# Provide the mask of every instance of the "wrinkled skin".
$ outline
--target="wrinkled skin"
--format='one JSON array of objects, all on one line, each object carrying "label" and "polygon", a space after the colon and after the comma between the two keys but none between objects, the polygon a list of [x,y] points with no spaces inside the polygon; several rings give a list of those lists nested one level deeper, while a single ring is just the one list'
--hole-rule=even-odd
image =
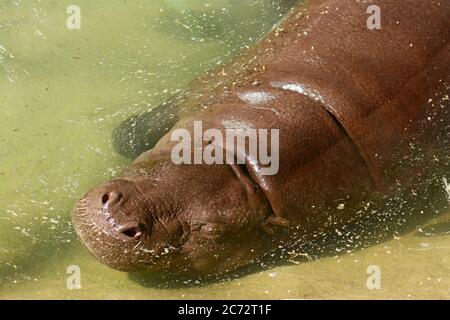
[{"label": "wrinkled skin", "polygon": [[[407,190],[412,176],[417,176],[423,168],[413,166],[411,173],[395,169],[398,162],[411,156],[411,140],[418,145],[416,150],[424,150],[425,161],[440,145],[436,142],[437,132],[447,134],[449,129],[448,98],[450,83],[450,1],[387,0],[370,2],[381,6],[382,30],[367,30],[367,5],[355,0],[316,0],[307,7],[299,6],[278,29],[226,68],[214,71],[193,83],[192,92],[182,104],[180,119],[172,130],[180,128],[191,130],[194,119],[203,121],[204,129],[251,128],[280,129],[280,170],[275,176],[260,175],[261,163],[247,155],[245,165],[175,165],[169,156],[176,142],[171,140],[171,131],[162,137],[147,137],[139,144],[145,152],[117,179],[94,188],[87,193],[74,210],[73,221],[78,234],[93,255],[110,267],[126,271],[162,271],[208,275],[225,273],[252,262],[285,244],[306,240],[315,233],[333,230],[356,214],[350,210],[329,210],[339,200],[365,201],[391,193],[400,186]],[[166,131],[156,130],[161,136]]]},{"label": "wrinkled skin", "polygon": [[[167,269],[192,273],[225,272],[250,261],[255,255],[261,245],[261,232],[256,228],[264,219],[270,210],[269,206],[262,198],[257,188],[249,188],[236,178],[230,166],[225,165],[209,166],[174,166],[169,159],[156,162],[154,167],[150,167],[138,165],[139,173],[109,182],[91,190],[77,208],[74,217],[74,222],[78,230],[89,230],[89,232],[80,232],[80,236],[91,252],[112,267],[124,271],[157,270]],[[251,242],[241,241],[241,232],[252,235]],[[202,191],[191,188],[192,184],[202,185]],[[212,178],[205,181],[205,175]]]}]

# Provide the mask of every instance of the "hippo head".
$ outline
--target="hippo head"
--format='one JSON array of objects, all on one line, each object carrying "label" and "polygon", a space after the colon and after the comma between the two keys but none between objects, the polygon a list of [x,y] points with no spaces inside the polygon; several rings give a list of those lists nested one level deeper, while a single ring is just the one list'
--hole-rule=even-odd
[{"label": "hippo head", "polygon": [[217,274],[224,273],[251,262],[265,251],[271,238],[261,232],[260,226],[271,213],[270,206],[257,185],[249,178],[247,173],[241,174],[246,166],[220,165],[175,165],[166,159],[152,162],[144,161],[135,164],[119,178],[96,187],[87,192],[77,205],[73,212],[73,224],[78,234],[88,249],[98,260],[115,269],[131,272],[136,271],[163,271],[193,275]]}]

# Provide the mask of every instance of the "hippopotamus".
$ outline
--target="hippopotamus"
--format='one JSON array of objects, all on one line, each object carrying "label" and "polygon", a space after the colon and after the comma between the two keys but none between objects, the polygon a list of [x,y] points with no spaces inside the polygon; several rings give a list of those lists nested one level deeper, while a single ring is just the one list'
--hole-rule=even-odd
[{"label": "hippopotamus", "polygon": [[[224,274],[255,262],[265,256],[325,233],[331,233],[357,215],[345,204],[347,200],[359,203],[388,196],[397,190],[411,188],[412,177],[421,177],[421,165],[407,170],[401,164],[415,152],[432,156],[438,134],[448,134],[450,123],[448,96],[450,85],[450,2],[441,0],[375,0],[370,2],[353,0],[314,0],[296,6],[271,32],[228,65],[210,71],[193,82],[186,96],[159,107],[158,112],[132,119],[152,123],[151,130],[144,134],[137,147],[125,147],[121,149],[142,153],[119,177],[93,188],[84,195],[73,210],[73,224],[83,243],[97,259],[112,268],[129,272],[166,272],[170,274],[205,275]],[[244,137],[245,147],[251,145],[244,135],[251,129],[266,133],[265,142],[272,160],[279,159],[274,171],[267,173],[267,158],[242,148],[235,153],[234,145],[223,142],[229,129]],[[174,150],[179,151],[183,134],[196,136],[195,126],[200,123],[202,128],[199,140],[181,154],[189,160],[198,150],[215,149],[215,156],[235,154],[234,161],[174,161]]]}]

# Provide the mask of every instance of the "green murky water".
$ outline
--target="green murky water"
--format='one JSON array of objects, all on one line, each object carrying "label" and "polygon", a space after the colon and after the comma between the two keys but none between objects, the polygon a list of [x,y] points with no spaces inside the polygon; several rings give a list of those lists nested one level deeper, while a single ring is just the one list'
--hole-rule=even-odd
[{"label": "green murky water", "polygon": [[[292,1],[268,0],[235,1],[231,0],[194,1],[190,0],[76,1],[81,10],[81,30],[69,30],[66,26],[68,1],[0,0],[0,163],[0,298],[10,299],[19,298],[237,298],[450,298],[450,213],[437,218],[442,231],[431,237],[419,237],[412,232],[353,253],[325,256],[316,261],[287,264],[222,282],[174,287],[166,287],[153,283],[143,283],[129,278],[127,274],[111,270],[96,262],[79,243],[70,224],[70,212],[75,202],[88,188],[116,175],[129,161],[116,154],[111,147],[111,131],[124,119],[139,112],[150,109],[161,101],[186,87],[190,80],[207,69],[226,62],[241,50],[261,37],[286,11]],[[81,271],[81,290],[67,289],[67,267],[77,264]],[[367,286],[367,268],[372,265],[380,266],[381,274],[381,289],[369,290]]]}]

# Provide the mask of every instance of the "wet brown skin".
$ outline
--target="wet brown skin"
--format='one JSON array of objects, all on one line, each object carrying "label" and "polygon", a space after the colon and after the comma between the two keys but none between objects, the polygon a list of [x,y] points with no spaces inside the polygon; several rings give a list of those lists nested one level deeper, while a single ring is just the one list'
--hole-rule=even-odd
[{"label": "wet brown skin", "polygon": [[[73,223],[83,242],[96,258],[113,268],[126,271],[165,271],[179,273],[211,275],[224,273],[250,263],[267,253],[323,230],[333,229],[355,215],[351,210],[324,210],[335,200],[348,198],[360,201],[389,193],[398,182],[408,180],[389,170],[396,161],[408,155],[410,150],[402,148],[404,140],[413,137],[432,112],[436,118],[434,131],[449,127],[448,101],[444,107],[428,103],[430,98],[449,94],[450,78],[450,1],[385,0],[379,1],[332,0],[328,1],[313,1],[307,6],[299,6],[281,25],[258,44],[226,67],[213,71],[193,83],[192,93],[180,111],[181,119],[174,127],[192,130],[193,121],[203,121],[203,130],[210,128],[233,128],[280,129],[280,168],[276,176],[259,175],[260,164],[248,158],[245,165],[174,165],[171,160],[171,151],[176,142],[171,141],[169,132],[149,151],[142,154],[120,178],[93,188],[80,201],[73,213]],[[376,3],[381,8],[382,30],[367,30],[367,6]],[[435,144],[435,136],[424,134],[420,143],[425,150]],[[248,94],[265,94],[266,101],[249,101]]]}]

